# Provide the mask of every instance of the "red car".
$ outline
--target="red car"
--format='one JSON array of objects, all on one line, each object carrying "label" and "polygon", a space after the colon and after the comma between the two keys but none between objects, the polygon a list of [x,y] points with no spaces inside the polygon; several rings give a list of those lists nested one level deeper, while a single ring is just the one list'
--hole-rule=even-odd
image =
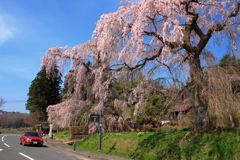
[{"label": "red car", "polygon": [[34,131],[27,131],[22,135],[20,137],[20,144],[23,144],[24,146],[27,145],[32,145],[43,146],[43,139],[39,134],[38,132]]}]

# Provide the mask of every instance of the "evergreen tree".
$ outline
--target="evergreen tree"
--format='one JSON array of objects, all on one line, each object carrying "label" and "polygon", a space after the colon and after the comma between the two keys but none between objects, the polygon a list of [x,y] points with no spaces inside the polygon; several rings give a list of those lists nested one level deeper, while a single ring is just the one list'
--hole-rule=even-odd
[{"label": "evergreen tree", "polygon": [[[53,105],[59,103],[61,99],[60,93],[61,89],[61,86],[60,86],[62,82],[61,79],[61,74],[57,76],[54,76],[52,73],[48,78],[47,76],[45,67],[43,67],[36,77],[32,82],[31,86],[30,86],[28,95],[29,97],[26,104],[26,109],[30,111],[30,113],[38,112],[46,115],[46,109],[49,105]],[[57,70],[56,66],[55,69],[56,70]]]},{"label": "evergreen tree", "polygon": [[230,66],[238,68],[238,67],[240,63],[239,59],[238,59],[234,56],[229,55],[231,54],[225,54],[224,56],[220,61],[219,66],[225,68]]},{"label": "evergreen tree", "polygon": [[239,93],[240,91],[240,81],[238,77],[239,77],[239,71],[240,63],[240,59],[235,57],[236,56],[233,56],[229,54],[225,54],[223,58],[220,61],[219,66],[225,69],[223,70],[230,76],[231,74],[231,79],[232,91],[236,93]]}]

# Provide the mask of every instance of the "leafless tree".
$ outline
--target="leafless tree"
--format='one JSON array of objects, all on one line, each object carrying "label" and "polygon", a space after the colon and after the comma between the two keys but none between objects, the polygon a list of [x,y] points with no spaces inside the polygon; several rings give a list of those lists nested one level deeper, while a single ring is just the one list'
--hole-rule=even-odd
[{"label": "leafless tree", "polygon": [[6,103],[4,99],[0,97],[0,107],[1,107]]}]

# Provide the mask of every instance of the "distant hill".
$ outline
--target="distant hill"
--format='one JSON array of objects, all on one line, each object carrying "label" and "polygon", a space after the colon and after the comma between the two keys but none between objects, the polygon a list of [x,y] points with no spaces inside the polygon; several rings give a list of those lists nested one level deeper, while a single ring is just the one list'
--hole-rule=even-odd
[{"label": "distant hill", "polygon": [[[7,114],[5,115],[0,115],[0,128],[17,128],[24,127],[28,126],[23,122],[24,117],[29,115],[25,113],[15,112],[7,112]],[[1,109],[0,111],[1,113]]]}]

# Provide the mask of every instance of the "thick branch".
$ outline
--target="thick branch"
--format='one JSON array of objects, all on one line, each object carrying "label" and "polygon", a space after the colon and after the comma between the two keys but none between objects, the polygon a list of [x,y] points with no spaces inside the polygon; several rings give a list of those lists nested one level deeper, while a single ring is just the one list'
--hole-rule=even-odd
[{"label": "thick branch", "polygon": [[190,15],[195,16],[199,14],[194,12],[189,11],[190,5],[190,3],[195,2],[193,3],[198,3],[198,0],[191,0],[189,1],[181,2],[181,4],[185,5],[185,10],[188,15]]},{"label": "thick branch", "polygon": [[218,31],[222,31],[226,25],[229,18],[234,17],[236,17],[238,15],[240,8],[240,2],[239,2],[234,11],[235,12],[233,12],[228,16],[226,18],[221,24],[216,24],[211,27],[208,31],[206,35],[202,36],[200,41],[197,47],[199,52],[201,52],[205,47],[211,37],[213,33]]},{"label": "thick branch", "polygon": [[192,27],[193,25],[193,30],[196,32],[199,37],[203,37],[204,35],[204,34],[197,24],[196,21],[194,21]]},{"label": "thick branch", "polygon": [[190,39],[192,30],[194,30],[199,36],[203,36],[204,35],[200,28],[198,27],[197,22],[199,15],[198,13],[190,11],[191,5],[192,2],[197,3],[199,2],[196,0],[190,0],[192,1],[183,2],[182,4],[186,5],[185,6],[185,10],[187,14],[188,16],[189,14],[188,20],[187,18],[186,24],[184,36],[184,41],[183,48],[187,50],[187,52],[195,52],[195,50],[196,48],[191,45],[191,43]]},{"label": "thick branch", "polygon": [[158,53],[150,57],[148,57],[142,60],[135,66],[131,67],[127,64],[125,63],[121,64],[117,64],[117,66],[123,66],[121,67],[116,69],[115,71],[119,71],[123,69],[124,68],[126,68],[131,71],[137,69],[141,69],[145,66],[147,62],[153,60],[157,58],[161,55],[163,48],[162,46],[158,52],[156,52]]},{"label": "thick branch", "polygon": [[225,26],[226,26],[228,19],[232,17],[236,17],[238,15],[240,8],[240,2],[239,2],[234,11],[235,12],[233,12],[228,16],[226,18],[222,23],[223,24],[217,24],[213,26],[208,30],[208,34],[211,34],[216,31],[222,31]]},{"label": "thick branch", "polygon": [[89,66],[85,63],[82,63],[82,64],[87,70],[87,72],[90,72],[91,70]]},{"label": "thick branch", "polygon": [[158,35],[154,32],[150,32],[144,31],[144,34],[150,36],[154,36],[158,39],[163,43],[172,49],[180,47],[179,43],[177,42],[168,42],[170,41],[163,42],[163,37],[162,37]]},{"label": "thick branch", "polygon": [[237,16],[238,12],[239,14],[240,6],[240,1],[235,9],[236,10],[227,17],[229,18]]},{"label": "thick branch", "polygon": [[162,42],[163,42],[163,37],[162,37],[157,34],[155,33],[157,32],[152,32],[144,31],[144,34],[150,36],[154,36],[159,40]]}]

